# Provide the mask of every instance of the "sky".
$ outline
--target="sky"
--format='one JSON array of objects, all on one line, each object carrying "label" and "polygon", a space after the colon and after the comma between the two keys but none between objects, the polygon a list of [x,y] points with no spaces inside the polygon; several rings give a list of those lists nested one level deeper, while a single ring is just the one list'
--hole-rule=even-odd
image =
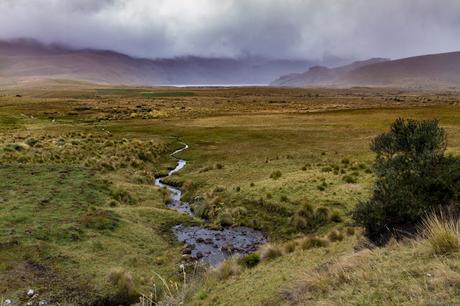
[{"label": "sky", "polygon": [[31,38],[46,43],[58,43],[77,48],[91,48],[117,51],[137,57],[155,58],[191,55],[219,57],[261,56],[273,58],[320,59],[331,56],[343,58],[363,59],[373,57],[399,58],[416,55],[460,50],[460,0],[454,0],[0,0],[0,40]]}]

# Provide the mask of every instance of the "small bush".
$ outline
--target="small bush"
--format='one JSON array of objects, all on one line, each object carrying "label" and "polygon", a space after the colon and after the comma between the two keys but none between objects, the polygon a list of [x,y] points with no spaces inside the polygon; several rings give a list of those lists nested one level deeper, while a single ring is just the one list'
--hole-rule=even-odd
[{"label": "small bush", "polygon": [[279,179],[282,175],[281,171],[277,170],[277,171],[272,172],[270,176],[270,178],[275,180]]},{"label": "small bush", "polygon": [[441,215],[431,214],[422,221],[422,231],[424,236],[427,240],[431,247],[434,254],[442,255],[446,255],[458,252],[460,251],[460,230],[459,221],[451,218],[446,218]]},{"label": "small bush", "polygon": [[270,244],[265,244],[260,250],[260,256],[261,260],[265,261],[267,260],[271,260],[279,257],[282,256],[282,251],[280,247],[276,245]]},{"label": "small bush", "polygon": [[254,267],[259,264],[260,260],[260,255],[256,253],[252,253],[245,256],[239,258],[238,263],[239,261],[239,264],[245,267],[250,268]]}]

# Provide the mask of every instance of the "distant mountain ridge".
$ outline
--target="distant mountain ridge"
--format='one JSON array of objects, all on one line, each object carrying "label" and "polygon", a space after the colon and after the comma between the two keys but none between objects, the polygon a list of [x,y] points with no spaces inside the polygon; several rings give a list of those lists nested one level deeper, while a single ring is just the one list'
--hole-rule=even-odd
[{"label": "distant mountain ridge", "polygon": [[364,66],[382,62],[389,61],[389,59],[379,58],[374,58],[364,61],[357,61],[351,64],[334,68],[330,68],[322,66],[312,66],[308,71],[301,73],[295,73],[283,76],[271,83],[271,85],[280,86],[289,86],[300,87],[308,85],[313,86],[322,86],[333,85],[337,82],[347,73]]},{"label": "distant mountain ridge", "polygon": [[303,73],[296,73],[283,76],[272,82],[271,85],[276,86],[308,87],[309,86],[381,86],[410,87],[460,87],[460,52],[444,53],[418,56],[394,60],[376,58],[365,61],[356,62],[352,64],[335,68],[319,67],[313,67]]},{"label": "distant mountain ridge", "polygon": [[300,72],[317,63],[306,60],[269,59],[257,57],[248,57],[236,59],[230,58],[206,58],[193,56],[167,59],[141,59],[111,51],[102,51],[86,49],[76,50],[56,45],[46,46],[35,41],[25,40],[18,40],[14,41],[0,41],[0,80],[68,79],[113,84],[140,85],[208,84],[268,84],[279,75],[291,72]]}]

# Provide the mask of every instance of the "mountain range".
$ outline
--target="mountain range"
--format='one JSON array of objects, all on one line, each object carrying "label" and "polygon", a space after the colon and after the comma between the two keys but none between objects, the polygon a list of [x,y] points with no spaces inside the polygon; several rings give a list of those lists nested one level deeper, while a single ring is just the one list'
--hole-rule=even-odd
[{"label": "mountain range", "polygon": [[376,58],[365,61],[359,61],[348,65],[335,68],[329,68],[322,66],[317,66],[311,67],[308,71],[301,73],[296,73],[285,75],[272,82],[271,85],[275,86],[298,87],[329,86],[349,87],[350,86],[375,86],[398,87],[418,87],[422,88],[437,87],[459,87],[460,83],[460,52],[445,53],[426,55],[393,60],[381,58]]},{"label": "mountain range", "polygon": [[[273,86],[292,87],[341,87],[364,86],[411,87],[423,88],[438,87],[460,87],[460,52],[425,55],[393,60],[382,58],[374,58],[345,65],[345,60],[338,58],[331,58],[325,61],[294,60],[288,59],[270,59],[252,56],[237,58],[215,58],[190,56],[173,58],[155,59],[136,58],[128,55],[112,51],[85,49],[77,49],[56,45],[45,45],[33,40],[0,41],[0,84],[12,84],[23,81],[56,79],[85,81],[104,84],[129,85],[253,85],[269,84]],[[335,64],[336,68],[327,68]]]},{"label": "mountain range", "polygon": [[[46,79],[60,79],[79,80],[100,83],[134,85],[166,85],[189,84],[267,84],[280,75],[295,72],[300,72],[317,63],[305,60],[270,59],[250,56],[239,58],[216,58],[196,57],[192,56],[164,59],[148,59],[136,58],[116,52],[85,49],[76,49],[55,45],[44,45],[32,40],[17,40],[13,41],[0,41],[0,83],[15,81]],[[338,59],[330,62],[340,62]]]}]

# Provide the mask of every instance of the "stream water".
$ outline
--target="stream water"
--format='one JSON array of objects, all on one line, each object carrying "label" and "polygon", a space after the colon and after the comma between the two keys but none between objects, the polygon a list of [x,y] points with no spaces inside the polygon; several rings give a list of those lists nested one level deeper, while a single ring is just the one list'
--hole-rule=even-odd
[{"label": "stream water", "polygon": [[[244,255],[252,252],[256,250],[258,246],[267,242],[265,235],[261,232],[244,226],[223,228],[219,230],[213,230],[200,226],[191,226],[179,225],[172,228],[177,239],[185,244],[183,254],[195,260],[199,260],[212,266],[216,265],[231,255]],[[189,203],[180,201],[182,193],[180,189],[162,181],[162,178],[155,178],[155,185],[161,188],[167,188],[171,196],[171,201],[168,205],[168,207],[189,215],[193,217],[193,212]],[[177,163],[175,168],[168,172],[168,177],[184,168],[188,162],[175,156],[190,147],[185,143],[184,147],[172,153],[171,156],[177,159]]]}]

